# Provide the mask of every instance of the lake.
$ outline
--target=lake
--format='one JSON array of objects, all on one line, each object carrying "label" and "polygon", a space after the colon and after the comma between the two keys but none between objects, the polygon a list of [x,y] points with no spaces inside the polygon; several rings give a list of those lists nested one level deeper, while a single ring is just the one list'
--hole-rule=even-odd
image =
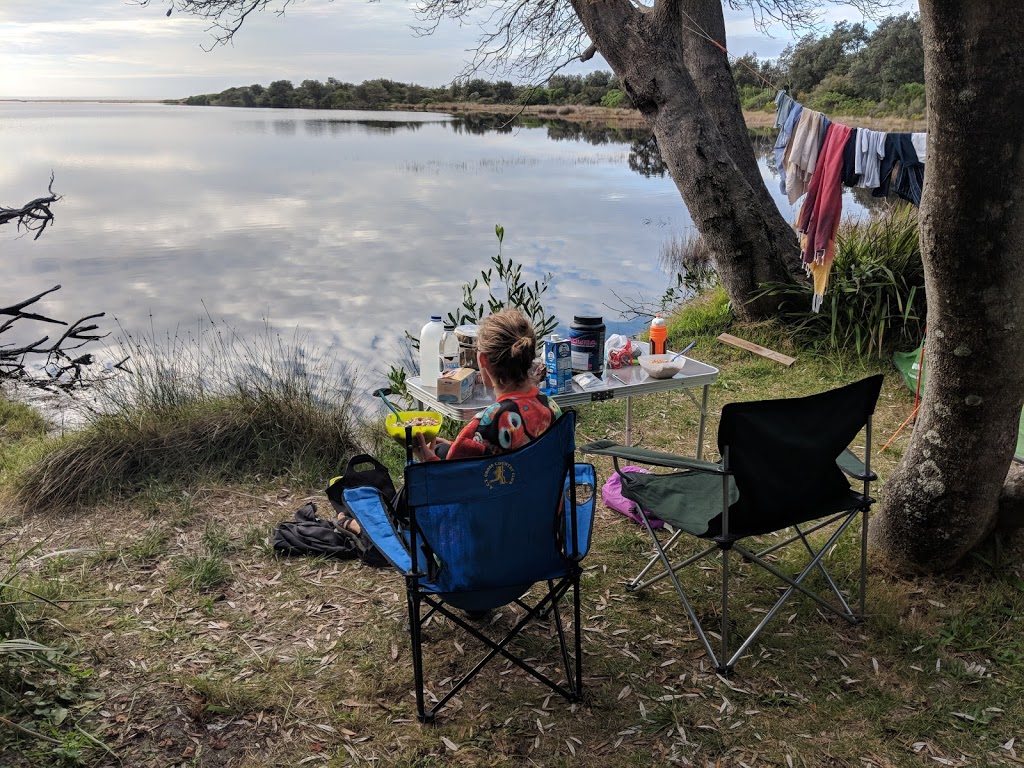
[{"label": "lake", "polygon": [[[644,324],[622,320],[623,301],[657,301],[671,281],[658,257],[665,242],[693,228],[685,206],[644,131],[584,129],[576,124],[506,125],[503,119],[467,119],[423,113],[235,109],[145,104],[53,103],[0,103],[0,202],[11,207],[43,194],[52,170],[61,200],[55,207],[56,223],[38,240],[17,236],[12,226],[0,231],[5,283],[0,303],[20,301],[59,283],[64,289],[40,302],[38,311],[67,320],[104,310],[103,329],[160,335],[182,333],[209,315],[246,337],[261,334],[267,323],[283,335],[300,334],[308,345],[382,371],[398,358],[404,331],[418,332],[431,313],[455,310],[462,298],[461,286],[487,268],[497,249],[494,225],[505,226],[503,254],[521,263],[530,280],[552,275],[545,305],[567,327],[574,314],[602,314],[610,331],[636,331]],[[761,170],[789,220],[797,214],[778,192],[769,161],[762,155]],[[847,193],[844,211],[863,212]]]}]

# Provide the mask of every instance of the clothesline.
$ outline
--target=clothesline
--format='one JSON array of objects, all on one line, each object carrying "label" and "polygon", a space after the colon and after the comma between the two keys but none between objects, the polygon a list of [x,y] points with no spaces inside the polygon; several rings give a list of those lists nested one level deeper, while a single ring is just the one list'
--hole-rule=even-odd
[{"label": "clothesline", "polygon": [[797,230],[801,235],[801,258],[806,271],[814,280],[813,312],[819,311],[828,282],[842,210],[842,188],[859,186],[872,189],[872,196],[883,197],[892,192],[916,205],[920,205],[928,136],[924,133],[890,133],[846,126],[832,121],[822,113],[805,107],[793,99],[783,90],[779,90],[775,99],[777,110],[775,125],[780,131],[773,149],[780,178],[780,188],[792,205],[807,194],[797,219]]}]

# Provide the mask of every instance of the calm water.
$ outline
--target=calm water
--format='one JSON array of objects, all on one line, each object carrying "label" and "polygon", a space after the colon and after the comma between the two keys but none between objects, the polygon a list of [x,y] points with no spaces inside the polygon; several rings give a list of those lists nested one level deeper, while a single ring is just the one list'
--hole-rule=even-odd
[{"label": "calm water", "polygon": [[[624,329],[616,296],[656,300],[670,282],[658,258],[663,242],[693,226],[679,195],[641,132],[591,132],[569,125],[496,129],[492,121],[467,122],[429,114],[222,109],[156,105],[0,103],[0,203],[17,206],[44,192],[52,169],[62,201],[55,207],[57,222],[35,243],[7,226],[0,234],[4,280],[0,303],[21,300],[59,283],[65,286],[39,309],[64,319],[106,310],[105,328],[118,332],[113,319],[131,333],[192,328],[208,312],[245,336],[261,334],[266,322],[287,336],[298,330],[312,347],[332,349],[382,370],[396,358],[404,330],[417,331],[432,312],[453,310],[461,300],[461,285],[487,267],[496,250],[495,223],[505,226],[504,255],[522,263],[531,279],[553,274],[546,304],[566,326],[574,313],[602,314],[612,331]],[[790,219],[796,214],[769,183]]]}]

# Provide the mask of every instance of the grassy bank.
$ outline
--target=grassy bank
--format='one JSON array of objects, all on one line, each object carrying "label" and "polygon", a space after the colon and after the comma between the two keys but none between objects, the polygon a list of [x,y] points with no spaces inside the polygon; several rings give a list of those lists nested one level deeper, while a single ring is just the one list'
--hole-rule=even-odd
[{"label": "grassy bank", "polygon": [[[984,551],[953,577],[943,580],[894,578],[872,559],[867,622],[855,627],[821,615],[809,602],[795,600],[726,681],[710,669],[676,596],[660,585],[637,596],[624,590],[649,550],[636,524],[606,509],[599,510],[583,585],[585,701],[571,708],[516,670],[500,663],[481,674],[431,728],[416,723],[402,578],[353,562],[276,558],[266,543],[273,526],[307,500],[325,503],[321,490],[342,446],[323,450],[320,482],[289,467],[277,472],[171,474],[91,498],[74,510],[62,502],[16,503],[7,477],[1,538],[6,555],[40,544],[15,577],[19,585],[62,606],[33,602],[19,606],[20,631],[67,650],[65,671],[5,676],[1,686],[40,706],[27,709],[2,698],[5,721],[38,732],[38,739],[0,723],[0,764],[8,766],[70,765],[527,765],[873,766],[1018,764],[1016,741],[1024,715],[1023,578],[1014,553]],[[898,461],[906,434],[882,455],[877,450],[911,412],[912,400],[887,360],[808,351],[777,325],[731,325],[723,296],[713,292],[670,321],[670,346],[698,340],[692,355],[718,367],[705,448],[713,456],[717,416],[725,402],[814,393],[881,370],[886,373],[871,449],[883,482]],[[684,393],[636,398],[633,437],[640,446],[694,451],[698,415]],[[456,665],[475,653],[473,642],[441,632],[440,621],[427,629],[429,690],[443,691]],[[774,587],[741,564],[734,582],[737,630],[750,630]],[[580,407],[578,441],[623,437],[624,404],[614,401]],[[733,333],[799,358],[791,369],[716,342],[725,327]],[[714,579],[699,572],[686,576],[700,615],[713,615]],[[3,434],[9,453],[38,438],[31,424]],[[857,564],[852,547],[837,551],[831,568],[850,577]],[[507,626],[516,611],[504,609],[492,621]],[[42,554],[69,549],[87,550],[43,559]],[[608,463],[598,462],[600,480],[608,477]]]}]

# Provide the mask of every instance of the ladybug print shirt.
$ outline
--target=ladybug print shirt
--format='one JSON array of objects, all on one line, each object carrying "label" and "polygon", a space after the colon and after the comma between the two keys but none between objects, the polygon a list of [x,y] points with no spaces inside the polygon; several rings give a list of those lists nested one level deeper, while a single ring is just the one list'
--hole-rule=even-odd
[{"label": "ladybug print shirt", "polygon": [[522,447],[544,433],[561,414],[560,406],[534,387],[524,393],[511,393],[503,395],[495,403],[479,413],[461,430],[448,451],[446,458],[451,459],[475,457],[504,453]]}]

